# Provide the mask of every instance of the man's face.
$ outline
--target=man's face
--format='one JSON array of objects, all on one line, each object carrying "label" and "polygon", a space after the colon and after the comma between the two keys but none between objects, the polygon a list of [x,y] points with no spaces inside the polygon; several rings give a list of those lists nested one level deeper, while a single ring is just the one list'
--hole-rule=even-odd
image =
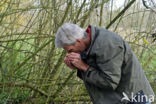
[{"label": "man's face", "polygon": [[65,51],[66,50],[68,53],[73,52],[78,53],[83,52],[86,48],[85,44],[83,39],[76,39],[76,43],[73,45],[67,45],[63,47]]}]

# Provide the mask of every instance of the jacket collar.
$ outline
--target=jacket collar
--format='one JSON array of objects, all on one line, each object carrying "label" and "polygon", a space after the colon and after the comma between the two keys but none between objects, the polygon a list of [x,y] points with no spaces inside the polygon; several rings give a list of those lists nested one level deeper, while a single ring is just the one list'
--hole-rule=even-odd
[{"label": "jacket collar", "polygon": [[96,28],[94,27],[96,26],[89,25],[90,28],[91,26],[91,43],[87,51],[87,56],[89,54],[93,44],[94,44],[95,38],[95,36],[99,34],[96,34]]}]

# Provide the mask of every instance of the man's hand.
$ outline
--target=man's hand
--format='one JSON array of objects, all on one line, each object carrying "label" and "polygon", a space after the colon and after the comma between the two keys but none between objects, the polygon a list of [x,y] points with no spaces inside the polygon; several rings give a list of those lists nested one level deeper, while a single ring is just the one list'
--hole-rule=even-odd
[{"label": "man's hand", "polygon": [[68,58],[71,63],[77,68],[81,70],[86,71],[87,70],[89,66],[85,63],[83,61],[81,58],[80,54],[79,53],[75,53],[73,52],[69,54],[67,54],[67,56]]},{"label": "man's hand", "polygon": [[66,56],[64,60],[64,62],[69,68],[74,69],[76,67],[73,66],[69,60],[70,59]]}]

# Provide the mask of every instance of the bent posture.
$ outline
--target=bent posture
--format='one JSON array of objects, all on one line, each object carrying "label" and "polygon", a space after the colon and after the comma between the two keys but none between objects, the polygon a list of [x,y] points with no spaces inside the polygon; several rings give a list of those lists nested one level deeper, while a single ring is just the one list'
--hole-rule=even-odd
[{"label": "bent posture", "polygon": [[149,83],[139,62],[135,55],[127,43],[118,35],[105,29],[100,27],[90,26],[85,31],[77,25],[69,23],[64,23],[58,30],[56,35],[55,42],[56,47],[60,48],[64,48],[68,53],[64,60],[65,64],[72,69],[76,68],[78,77],[82,79],[87,89],[91,99],[94,104],[134,104],[140,102],[139,104],[150,104],[154,99],[154,93]]}]

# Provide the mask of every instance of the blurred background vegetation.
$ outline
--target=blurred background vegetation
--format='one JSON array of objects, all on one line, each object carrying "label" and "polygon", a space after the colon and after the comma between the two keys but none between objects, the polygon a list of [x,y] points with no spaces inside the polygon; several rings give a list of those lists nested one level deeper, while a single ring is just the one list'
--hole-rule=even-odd
[{"label": "blurred background vegetation", "polygon": [[140,61],[145,72],[156,94],[156,46],[155,42],[156,38],[156,0],[0,0],[0,104],[91,104],[91,102],[83,83],[80,79],[76,77],[76,72],[71,70],[64,65],[63,60],[66,53],[61,49],[56,49],[54,45],[54,40],[56,32],[59,26],[66,22],[69,22],[79,24],[82,28],[86,29],[89,24],[97,26],[100,26],[115,32],[122,36],[124,40],[128,42]]}]

